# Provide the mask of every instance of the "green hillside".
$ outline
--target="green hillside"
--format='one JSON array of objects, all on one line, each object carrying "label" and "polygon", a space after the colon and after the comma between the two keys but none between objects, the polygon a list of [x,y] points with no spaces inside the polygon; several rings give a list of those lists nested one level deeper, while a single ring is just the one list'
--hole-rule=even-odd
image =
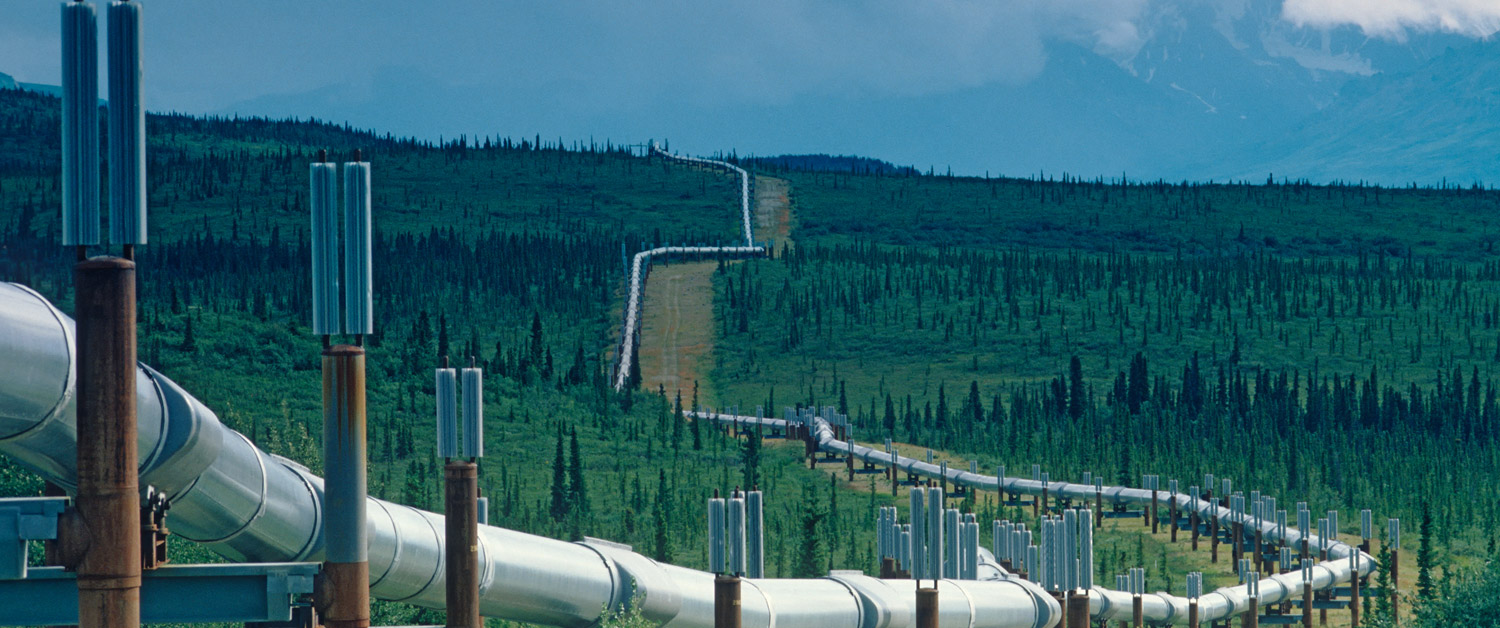
[{"label": "green hillside", "polygon": [[[559,146],[535,139],[459,139],[457,144],[426,145],[318,123],[150,116],[151,243],[140,248],[140,355],[269,451],[321,469],[319,341],[308,329],[307,163],[319,148],[342,158],[360,148],[374,169],[376,333],[369,338],[370,493],[430,509],[441,509],[441,461],[434,458],[432,376],[440,355],[474,356],[486,370],[486,453],[480,487],[491,498],[491,523],[562,538],[600,537],[632,544],[642,552],[689,566],[707,566],[701,518],[704,497],[745,483],[743,443],[684,420],[668,399],[649,393],[615,394],[605,378],[618,333],[624,253],[657,243],[733,241],[738,183],[722,173],[638,158],[608,146]],[[27,92],[0,89],[0,279],[34,286],[66,312],[71,310],[71,253],[57,245],[59,101]],[[767,493],[769,574],[790,576],[868,564],[873,542],[833,533],[835,526],[870,526],[870,499],[835,499],[825,477],[798,464],[802,445],[767,441],[755,480]],[[374,620],[382,625],[440,624],[442,614],[382,603]],[[0,457],[0,495],[37,494],[41,482]],[[829,531],[810,561],[795,562],[803,516],[816,516]],[[173,551],[177,561],[211,560],[207,553],[178,540]]]},{"label": "green hillside", "polygon": [[[1018,470],[1039,462],[1056,478],[1078,479],[1084,470],[1132,486],[1147,472],[1192,483],[1207,472],[1320,509],[1374,508],[1378,519],[1400,515],[1414,547],[1420,511],[1430,510],[1436,565],[1466,565],[1494,553],[1500,503],[1500,406],[1491,370],[1500,357],[1500,265],[1490,261],[1500,192],[1475,189],[1385,189],[1362,186],[1150,184],[767,171],[790,182],[796,228],[770,259],[724,264],[715,279],[715,350],[701,396],[721,406],[839,405],[854,416],[860,441],[895,440]],[[374,167],[377,333],[369,339],[371,492],[430,509],[441,499],[432,434],[432,369],[444,355],[486,366],[487,454],[481,480],[495,524],[558,537],[602,536],[690,567],[705,565],[700,511],[708,492],[754,482],[768,491],[768,573],[787,576],[873,566],[872,508],[895,502],[865,476],[850,482],[804,468],[800,444],[768,441],[762,451],[680,417],[673,405],[696,405],[649,391],[612,392],[605,382],[618,332],[624,255],[657,243],[734,241],[738,186],[725,174],[631,155],[614,145],[578,145],[539,138],[460,138],[431,145],[316,122],[149,117],[152,243],[141,248],[141,355],[267,449],[319,469],[318,339],[308,331],[306,165],[320,148],[342,160],[359,148]],[[70,255],[57,244],[59,102],[44,95],[0,89],[0,279],[29,284],[70,311]],[[1181,573],[1202,563],[1123,523],[1100,538],[1102,570],[1149,563],[1153,587],[1181,586]],[[0,459],[0,493],[34,493],[40,483]],[[436,622],[433,615],[385,604],[378,622]],[[1030,516],[998,509],[985,497],[967,506],[985,515]]]}]

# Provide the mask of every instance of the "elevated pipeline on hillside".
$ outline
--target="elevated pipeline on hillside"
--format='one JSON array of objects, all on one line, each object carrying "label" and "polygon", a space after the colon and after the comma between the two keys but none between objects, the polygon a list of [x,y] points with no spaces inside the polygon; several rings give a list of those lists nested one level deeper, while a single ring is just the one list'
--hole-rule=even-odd
[{"label": "elevated pipeline on hillside", "polygon": [[[171,498],[171,530],[238,562],[321,561],[325,550],[323,481],[307,468],[259,449],[248,438],[222,424],[214,413],[162,374],[141,364],[136,372],[140,487],[152,486]],[[593,626],[610,610],[634,607],[649,621],[673,628],[712,628],[714,612],[713,574],[653,561],[625,546],[598,540],[570,543],[491,526],[479,526],[480,612],[490,617],[570,628]],[[15,284],[0,284],[0,453],[70,491],[76,486],[75,341],[73,321],[32,290]],[[816,579],[746,579],[741,593],[745,628],[915,628],[915,580],[881,580],[848,571]],[[367,502],[371,595],[437,609],[445,604],[443,516],[372,498]],[[1060,615],[1059,603],[1035,584],[1005,575],[989,554],[981,551],[980,580],[942,580],[940,619],[944,628],[1053,628]]]},{"label": "elevated pipeline on hillside", "polygon": [[[1003,491],[1040,497],[1045,489],[1049,495],[1086,501],[1096,499],[1096,489],[1106,504],[1150,504],[1154,494],[1159,505],[1169,507],[1173,496],[1163,491],[1104,486],[1102,490],[1090,485],[992,476],[954,469],[946,469],[942,466],[889,453],[835,438],[835,431],[823,418],[813,417],[808,425],[810,436],[819,450],[839,454],[920,477],[945,480],[953,485],[994,492]],[[1330,538],[1327,560],[1312,567],[1311,587],[1316,591],[1330,589],[1351,579],[1350,555],[1355,554],[1354,561],[1361,576],[1371,574],[1377,565],[1374,558],[1354,547]],[[1248,584],[1218,589],[1199,598],[1200,622],[1225,621],[1249,608]],[[1090,594],[1090,616],[1103,620],[1132,620],[1132,594],[1095,585]],[[1145,621],[1152,623],[1187,623],[1189,599],[1164,592],[1143,595]],[[1259,603],[1263,606],[1301,599],[1304,585],[1302,570],[1261,578]],[[685,413],[692,418],[742,426],[756,425],[783,430],[796,422],[780,419],[694,411]],[[1284,536],[1278,535],[1276,521],[1247,519],[1245,524],[1269,538],[1293,545],[1305,539],[1316,548],[1322,540],[1318,536],[1288,527]],[[1231,514],[1230,509],[1197,497],[1177,494],[1177,507],[1198,513],[1204,520],[1216,516],[1227,519]]]},{"label": "elevated pipeline on hillside", "polygon": [[741,259],[764,256],[767,248],[755,244],[751,226],[751,193],[750,174],[745,170],[729,162],[672,154],[653,141],[650,148],[652,154],[685,163],[725,169],[737,175],[740,189],[740,211],[744,242],[744,246],[662,246],[639,252],[632,256],[627,298],[622,325],[622,333],[613,385],[616,390],[623,390],[628,383],[632,365],[636,358],[636,341],[639,331],[644,286],[653,259],[657,257],[699,257],[707,259]]}]

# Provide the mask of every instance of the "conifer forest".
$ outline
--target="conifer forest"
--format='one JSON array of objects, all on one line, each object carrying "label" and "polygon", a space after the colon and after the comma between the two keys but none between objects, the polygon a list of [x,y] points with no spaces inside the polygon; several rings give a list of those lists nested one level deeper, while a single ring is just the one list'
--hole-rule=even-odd
[{"label": "conifer forest", "polygon": [[[709,564],[703,507],[710,494],[754,486],[764,491],[767,577],[820,577],[837,568],[877,572],[876,511],[907,502],[883,475],[844,473],[844,465],[809,467],[801,442],[690,417],[694,410],[833,408],[850,418],[853,440],[877,448],[888,439],[910,457],[927,450],[956,467],[1043,469],[1053,478],[1138,487],[1146,474],[1197,484],[1208,473],[1283,500],[1346,513],[1340,534],[1357,540],[1360,509],[1403,522],[1399,618],[1431,626],[1497,604],[1500,485],[1500,191],[1477,185],[1384,187],[1357,181],[1148,181],[1041,173],[1023,177],[965,177],[906,168],[826,168],[826,160],[769,161],[717,155],[748,170],[759,195],[777,184],[787,190],[783,232],[754,234],[768,255],[741,260],[655,260],[655,268],[709,264],[706,356],[674,387],[646,385],[654,356],[630,365],[629,386],[615,390],[631,256],[657,246],[739,244],[739,180],[729,172],[666,160],[627,141],[496,135],[419,140],[319,121],[150,114],[147,120],[151,244],[139,248],[139,358],[178,383],[261,448],[322,474],[321,345],[310,329],[308,164],[320,149],[339,157],[357,148],[372,167],[375,332],[368,336],[369,495],[441,513],[443,462],[435,448],[433,371],[444,359],[485,369],[486,450],[478,476],[490,524],[560,539],[608,538],[657,560],[704,570]],[[0,279],[32,287],[67,313],[72,307],[71,252],[59,246],[59,100],[47,94],[0,88]],[[1108,519],[1093,542],[1100,575],[1144,566],[1149,589],[1181,592],[1187,572],[1202,571],[1212,587],[1237,584],[1235,574],[1130,517]],[[958,501],[987,528],[989,519],[1038,522],[1032,511],[973,490]],[[0,496],[41,495],[43,480],[0,455]],[[443,613],[395,602],[375,602],[378,625],[435,624]],[[1365,625],[1390,625],[1398,614],[1383,597],[1366,603]],[[174,562],[225,560],[187,541],[173,540]],[[655,330],[665,302],[647,295],[642,315]]]}]

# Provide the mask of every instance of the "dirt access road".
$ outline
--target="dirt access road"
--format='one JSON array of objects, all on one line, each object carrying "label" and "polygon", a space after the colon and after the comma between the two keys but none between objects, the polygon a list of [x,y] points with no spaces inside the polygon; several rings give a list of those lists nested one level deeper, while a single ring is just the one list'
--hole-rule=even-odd
[{"label": "dirt access road", "polygon": [[[716,405],[716,400],[706,377],[713,367],[713,349],[717,331],[714,314],[712,276],[718,265],[717,261],[657,264],[646,282],[643,305],[640,352],[642,388],[648,391],[665,390],[670,399],[681,390],[685,404],[690,403],[694,382],[698,383],[700,405]],[[792,226],[788,183],[784,180],[757,176],[755,182],[755,201],[753,221],[756,239],[760,241],[771,239],[779,249],[788,239]]]}]

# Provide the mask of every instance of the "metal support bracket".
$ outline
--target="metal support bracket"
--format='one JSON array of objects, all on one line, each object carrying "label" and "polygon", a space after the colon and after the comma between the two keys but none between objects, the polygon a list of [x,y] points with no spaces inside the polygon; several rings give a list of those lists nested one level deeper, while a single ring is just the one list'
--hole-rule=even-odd
[{"label": "metal support bracket", "polygon": [[[264,563],[260,564],[194,565],[165,565],[143,574],[141,593],[141,623],[233,623],[290,621],[298,598],[312,593],[314,576],[320,567],[315,563]],[[33,567],[23,579],[0,579],[0,599],[27,601],[23,604],[0,604],[0,626],[75,625],[79,622],[76,577],[60,567]]]},{"label": "metal support bracket", "polygon": [[[69,502],[66,497],[30,497],[25,498],[0,498],[0,580],[26,578],[28,573],[28,550],[30,541],[56,540],[58,518]],[[27,599],[16,597],[0,596],[0,599]]]}]

